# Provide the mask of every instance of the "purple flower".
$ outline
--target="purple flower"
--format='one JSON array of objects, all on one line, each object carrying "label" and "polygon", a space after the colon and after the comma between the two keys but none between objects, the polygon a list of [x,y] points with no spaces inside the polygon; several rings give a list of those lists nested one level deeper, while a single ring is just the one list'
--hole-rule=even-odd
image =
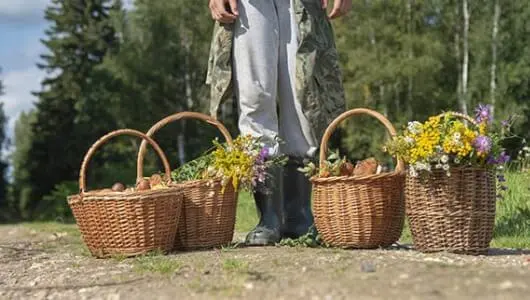
[{"label": "purple flower", "polygon": [[258,158],[259,161],[264,161],[268,158],[270,151],[269,153],[269,148],[267,147],[263,147],[260,152]]},{"label": "purple flower", "polygon": [[509,157],[511,156],[507,155],[504,151],[499,155],[498,162],[499,164],[503,164],[509,162],[511,158]]},{"label": "purple flower", "polygon": [[487,164],[497,164],[498,162],[497,158],[496,160],[494,156],[490,155],[491,156],[488,156],[487,160]]},{"label": "purple flower", "polygon": [[488,153],[490,150],[492,145],[491,143],[491,139],[488,137],[483,135],[479,135],[475,140],[473,144],[476,150],[480,153],[485,154],[483,153]]},{"label": "purple flower", "polygon": [[487,163],[490,164],[504,164],[510,161],[510,156],[508,155],[503,151],[499,156],[500,157],[496,158],[492,155],[489,155],[487,159]]},{"label": "purple flower", "polygon": [[479,105],[475,110],[476,115],[475,116],[476,121],[480,123],[485,122],[490,122],[492,119],[491,111],[492,107],[491,105],[485,105],[479,104]]},{"label": "purple flower", "polygon": [[513,122],[514,117],[515,116],[511,115],[505,120],[501,121],[501,123],[502,127],[506,128],[510,127],[512,122]]}]

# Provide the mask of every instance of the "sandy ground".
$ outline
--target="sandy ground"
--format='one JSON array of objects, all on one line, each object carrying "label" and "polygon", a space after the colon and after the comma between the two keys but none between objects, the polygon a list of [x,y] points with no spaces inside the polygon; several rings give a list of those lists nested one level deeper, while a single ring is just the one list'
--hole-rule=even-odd
[{"label": "sandy ground", "polygon": [[262,299],[487,299],[530,299],[530,251],[502,249],[493,249],[488,256],[466,256],[443,253],[433,254],[424,254],[404,249],[359,251],[317,248],[287,247],[236,248],[127,259],[114,258],[105,260],[92,258],[84,248],[74,227],[67,227],[63,232],[18,225],[0,226],[0,299]]}]

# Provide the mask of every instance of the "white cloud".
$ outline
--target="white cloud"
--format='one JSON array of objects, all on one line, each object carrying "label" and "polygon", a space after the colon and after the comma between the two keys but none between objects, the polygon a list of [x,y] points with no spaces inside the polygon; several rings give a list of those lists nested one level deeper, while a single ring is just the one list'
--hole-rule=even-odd
[{"label": "white cloud", "polygon": [[134,0],[123,0],[124,8],[128,10],[131,10],[134,6]]},{"label": "white cloud", "polygon": [[30,18],[39,17],[41,20],[44,14],[44,10],[50,2],[50,0],[33,0],[29,1],[17,0],[0,0],[0,18],[6,18],[9,20],[30,20]]},{"label": "white cloud", "polygon": [[8,138],[12,139],[14,129],[14,125],[19,115],[22,111],[26,111],[32,108],[36,99],[31,93],[33,91],[39,91],[41,81],[46,74],[35,67],[25,69],[8,72],[6,72],[0,75],[5,88],[5,94],[0,97],[0,101],[4,103],[4,111],[8,119],[7,134]]},{"label": "white cloud", "polygon": [[[44,22],[44,12],[47,6],[51,5],[51,0],[32,0],[28,1],[20,0],[0,0],[0,23],[5,22],[20,22],[25,24],[32,23]],[[134,7],[134,0],[122,0],[125,9],[129,10]]]}]

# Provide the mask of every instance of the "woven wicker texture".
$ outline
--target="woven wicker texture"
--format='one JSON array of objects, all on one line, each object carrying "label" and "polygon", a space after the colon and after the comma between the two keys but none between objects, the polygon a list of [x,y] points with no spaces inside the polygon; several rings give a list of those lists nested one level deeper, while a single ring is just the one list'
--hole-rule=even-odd
[{"label": "woven wicker texture", "polygon": [[[187,182],[175,184],[184,194],[184,202],[183,213],[175,241],[175,249],[180,250],[187,250],[219,247],[231,243],[233,239],[237,205],[237,193],[231,185],[228,185],[222,194],[222,189],[221,180],[195,180]],[[216,127],[222,134],[229,145],[232,145],[232,139],[226,127],[221,123],[207,115],[194,112],[181,112],[169,116],[161,120],[151,127],[147,133],[147,136],[152,136],[163,127],[170,123],[183,119],[196,119],[204,121]],[[138,156],[138,165],[140,175],[141,173],[142,164],[146,151],[146,142],[143,140]]]},{"label": "woven wicker texture", "polygon": [[[392,172],[366,176],[352,177],[341,176],[320,178],[314,176],[311,180],[313,185],[313,211],[315,219],[315,225],[324,242],[331,246],[346,248],[368,248],[387,247],[398,240],[402,231],[404,220],[404,200],[403,193],[405,176],[403,162],[398,159],[396,169]],[[391,136],[395,136],[396,132],[393,126],[383,115],[369,109],[359,108],[347,111],[336,118],[327,128],[321,142],[320,157],[320,167],[322,168],[326,158],[327,144],[329,139],[339,123],[353,115],[366,114],[376,118],[384,125]]]},{"label": "woven wicker texture", "polygon": [[[496,200],[496,187],[495,172],[484,168],[468,167],[451,167],[449,178],[443,170],[435,170],[426,176],[416,177],[407,177],[405,189],[406,211],[408,217],[414,243],[416,250],[424,252],[433,252],[444,251],[462,254],[478,255],[487,253],[493,234],[495,220]],[[442,115],[466,119],[472,125],[477,125],[471,117],[457,113],[449,112]]]},{"label": "woven wicker texture", "polygon": [[[141,137],[152,145],[162,160],[167,177],[170,175],[170,168],[166,157],[156,142],[139,131],[128,129],[121,129],[109,133],[94,143],[85,156],[81,167],[79,183],[80,187],[80,194],[68,196],[68,202],[81,233],[83,239],[92,255],[103,258],[113,255],[135,256],[156,250],[166,252],[172,249],[183,204],[183,195],[178,188],[171,188],[152,190],[115,192],[111,190],[86,191],[86,169],[91,158],[98,148],[112,138],[119,135],[129,135]],[[141,179],[141,175],[137,173],[137,181]]]}]

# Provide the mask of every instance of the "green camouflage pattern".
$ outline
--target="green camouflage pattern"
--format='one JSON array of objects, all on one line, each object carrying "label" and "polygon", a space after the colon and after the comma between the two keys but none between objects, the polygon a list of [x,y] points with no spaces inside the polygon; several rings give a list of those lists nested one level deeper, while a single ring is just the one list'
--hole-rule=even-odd
[{"label": "green camouflage pattern", "polygon": [[[310,121],[315,137],[319,142],[327,126],[341,113],[345,111],[345,102],[344,89],[342,83],[342,75],[338,60],[338,53],[335,45],[333,28],[327,17],[326,12],[321,6],[321,0],[294,0],[296,19],[299,31],[299,46],[297,54],[296,85],[297,97],[302,106],[305,115]],[[210,85],[210,114],[216,118],[220,105],[225,101],[233,97],[232,68],[232,53],[233,25],[216,23],[213,32],[206,83]]]}]

